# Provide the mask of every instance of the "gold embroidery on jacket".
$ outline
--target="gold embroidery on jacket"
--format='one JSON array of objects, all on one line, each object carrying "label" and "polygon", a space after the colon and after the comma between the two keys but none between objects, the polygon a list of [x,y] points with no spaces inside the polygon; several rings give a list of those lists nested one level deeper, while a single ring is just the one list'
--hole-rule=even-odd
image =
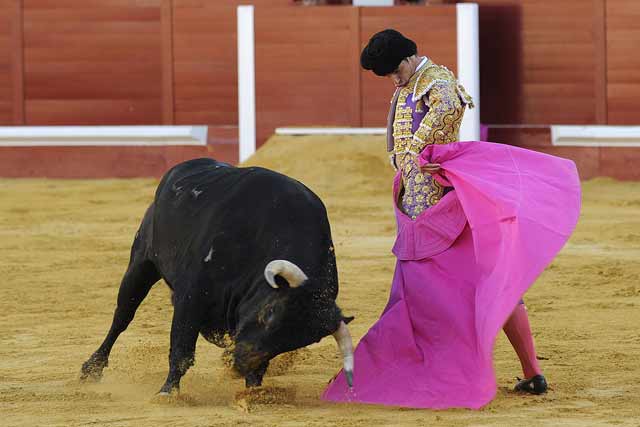
[{"label": "gold embroidery on jacket", "polygon": [[[444,195],[444,188],[428,174],[424,174],[419,170],[417,157],[428,144],[445,144],[459,140],[459,130],[466,106],[473,108],[473,103],[463,86],[458,83],[453,73],[446,68],[428,61],[423,68],[414,74],[406,86],[401,88],[397,101],[393,126],[394,150],[402,175],[404,191],[402,198],[402,208],[413,220],[427,208],[436,204]],[[416,104],[415,108],[418,113],[428,110],[414,134],[413,132],[413,112],[411,107],[406,104],[409,96]]]}]

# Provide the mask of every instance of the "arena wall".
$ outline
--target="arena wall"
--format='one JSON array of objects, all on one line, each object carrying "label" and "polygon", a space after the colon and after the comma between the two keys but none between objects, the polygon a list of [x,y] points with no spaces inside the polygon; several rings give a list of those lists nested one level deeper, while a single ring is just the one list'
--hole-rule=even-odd
[{"label": "arena wall", "polygon": [[633,52],[640,41],[640,2],[633,0],[565,0],[561,2],[550,0],[477,0],[480,6],[482,121],[491,124],[590,124],[639,125],[640,97],[640,57]]},{"label": "arena wall", "polygon": [[588,125],[636,125],[640,123],[640,78],[637,72],[639,59],[632,49],[640,40],[637,23],[640,18],[640,2],[632,0],[564,0],[560,2],[549,0],[477,0],[480,6],[481,92],[482,107],[481,119],[489,128],[489,140],[517,145],[571,158],[577,163],[582,177],[587,178],[602,175],[625,179],[640,179],[640,172],[629,165],[640,161],[640,150],[636,147],[605,147],[585,145],[581,147],[555,147],[551,141],[551,125],[558,124]]},{"label": "arena wall", "polygon": [[406,7],[386,8],[319,7],[313,9],[301,7],[287,8],[256,8],[255,24],[256,56],[256,89],[258,141],[263,141],[272,134],[276,127],[320,125],[327,126],[385,126],[391,92],[389,82],[359,68],[359,53],[372,34],[380,29],[392,27],[410,36],[420,46],[424,46],[430,57],[456,70],[456,10],[453,5],[421,8]]},{"label": "arena wall", "polygon": [[151,0],[143,2],[129,2],[118,0],[49,1],[43,0],[28,0],[23,2],[24,41],[25,123],[31,125],[51,125],[74,124],[81,125],[162,124],[162,37],[161,0]]},{"label": "arena wall", "polygon": [[640,2],[635,0],[606,0],[606,25],[607,29],[606,52],[607,94],[608,124],[640,124],[640,56],[636,52],[640,43]]},{"label": "arena wall", "polygon": [[[136,2],[125,0],[0,0],[0,125],[107,125],[198,124],[210,126],[207,154],[235,163],[237,134],[236,6],[247,1],[155,0]],[[561,3],[549,0],[480,0],[481,120],[489,126],[489,139],[574,158],[585,178],[601,174],[628,179],[640,178],[625,162],[640,161],[640,149],[628,147],[553,147],[550,136],[550,124],[639,124],[640,80],[634,46],[640,41],[637,23],[640,16],[640,3],[635,0],[566,0]],[[358,54],[372,32],[394,26],[416,40],[423,53],[456,71],[456,5],[409,6],[388,8],[357,8],[346,6],[303,7],[288,0],[253,0],[256,7],[256,77],[258,145],[279,126],[384,126],[390,93],[389,83],[359,69]],[[8,151],[3,147],[0,175],[7,175]],[[85,161],[99,161],[97,155]]]},{"label": "arena wall", "polygon": [[19,110],[22,102],[22,72],[16,68],[22,64],[21,29],[22,21],[20,9],[15,1],[7,0],[0,0],[0,125],[22,124],[23,120]]},{"label": "arena wall", "polygon": [[253,0],[249,2],[233,0],[217,1],[175,0],[169,2],[171,7],[173,29],[172,34],[173,47],[172,52],[175,124],[191,124],[198,123],[213,126],[238,126],[237,58],[237,50],[236,9],[239,4],[254,4],[258,9],[291,5],[290,0]]},{"label": "arena wall", "polygon": [[606,100],[604,96],[604,54],[602,43],[604,36],[602,17],[598,17],[598,2],[581,0],[563,0],[561,8],[557,2],[547,1],[480,0],[481,95],[483,123],[496,124],[554,124],[558,123],[585,124],[606,123]]}]

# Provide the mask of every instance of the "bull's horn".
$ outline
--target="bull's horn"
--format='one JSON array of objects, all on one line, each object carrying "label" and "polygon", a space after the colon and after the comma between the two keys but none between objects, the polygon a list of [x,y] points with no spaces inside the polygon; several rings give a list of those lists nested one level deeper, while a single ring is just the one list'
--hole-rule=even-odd
[{"label": "bull's horn", "polygon": [[275,281],[275,276],[279,275],[286,280],[291,288],[299,287],[302,283],[308,279],[304,272],[296,265],[289,261],[285,260],[273,260],[265,267],[264,276],[270,286],[277,289],[278,285]]},{"label": "bull's horn", "polygon": [[338,330],[333,335],[337,342],[337,344],[343,356],[344,372],[349,388],[353,387],[353,380],[354,360],[352,339],[347,326],[344,321],[341,321]]}]

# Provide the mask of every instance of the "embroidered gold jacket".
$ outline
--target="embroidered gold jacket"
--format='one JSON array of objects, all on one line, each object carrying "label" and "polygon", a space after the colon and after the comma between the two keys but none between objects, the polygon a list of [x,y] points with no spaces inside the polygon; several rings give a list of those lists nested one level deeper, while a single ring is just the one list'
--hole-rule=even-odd
[{"label": "embroidered gold jacket", "polygon": [[473,101],[462,85],[458,83],[453,73],[445,67],[428,61],[415,73],[404,87],[398,89],[394,96],[389,118],[393,122],[388,124],[388,136],[389,150],[393,151],[392,164],[402,170],[404,189],[402,209],[413,218],[430,206],[438,202],[443,194],[443,188],[427,174],[420,172],[417,163],[417,157],[428,144],[445,144],[459,140],[459,131],[466,105],[473,109]]}]

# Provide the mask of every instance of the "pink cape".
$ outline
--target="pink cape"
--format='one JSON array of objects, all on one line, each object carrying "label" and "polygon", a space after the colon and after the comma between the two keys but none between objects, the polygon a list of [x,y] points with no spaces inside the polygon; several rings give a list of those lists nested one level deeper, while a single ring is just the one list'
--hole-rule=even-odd
[{"label": "pink cape", "polygon": [[[575,165],[572,161],[507,145],[471,141],[427,147],[420,157],[420,163],[441,163],[442,172],[435,177],[440,183],[455,187],[439,203],[412,221],[396,207],[398,234],[393,250],[397,260],[389,301],[380,318],[362,339],[355,351],[354,386],[350,392],[341,371],[329,385],[321,397],[329,401],[370,403],[421,408],[482,407],[492,400],[497,390],[492,355],[495,338],[519,300],[567,241],[578,220],[580,207],[580,184]],[[400,178],[398,174],[394,181],[394,202],[398,195]]]}]

